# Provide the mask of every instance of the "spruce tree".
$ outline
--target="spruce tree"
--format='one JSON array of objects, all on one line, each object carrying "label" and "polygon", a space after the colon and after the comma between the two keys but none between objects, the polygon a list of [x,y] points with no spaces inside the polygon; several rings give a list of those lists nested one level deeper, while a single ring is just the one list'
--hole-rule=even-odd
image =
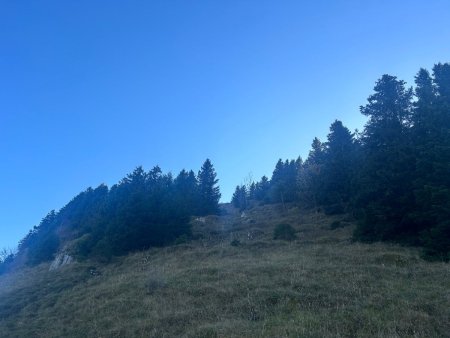
[{"label": "spruce tree", "polygon": [[425,245],[427,255],[436,256],[446,260],[450,260],[450,128],[450,64],[436,64],[433,69],[433,78],[426,70],[421,69],[416,77],[416,92],[417,99],[414,110],[412,134],[414,138],[416,169],[414,183],[414,191],[416,199],[415,209],[411,212],[410,217],[415,229],[420,235],[420,243]]},{"label": "spruce tree", "polygon": [[174,182],[174,191],[176,203],[178,204],[178,207],[189,212],[191,214],[197,214],[198,209],[199,205],[198,188],[198,182],[196,177],[193,171],[191,169],[189,172],[183,169],[175,179]]},{"label": "spruce tree", "polygon": [[200,170],[198,174],[199,200],[199,215],[217,214],[219,210],[219,202],[221,195],[219,187],[217,186],[218,180],[216,177],[216,172],[211,162],[208,158],[204,163]]},{"label": "spruce tree", "polygon": [[292,202],[297,199],[297,180],[298,168],[299,160],[286,160],[283,162],[280,158],[273,172],[272,177],[270,183],[270,198],[273,203],[283,203]]},{"label": "spruce tree", "polygon": [[265,203],[269,202],[269,198],[270,182],[268,178],[264,175],[259,182],[256,183],[255,192],[255,199],[261,202]]},{"label": "spruce tree", "polygon": [[324,194],[323,185],[323,170],[325,155],[325,146],[317,137],[313,139],[311,147],[312,148],[304,164],[299,167],[297,179],[299,193],[298,194],[299,201],[304,205],[308,207],[312,207],[318,210],[323,203],[324,199],[323,194]]},{"label": "spruce tree", "polygon": [[322,197],[320,202],[325,205],[329,213],[336,213],[348,210],[349,204],[352,194],[352,183],[355,171],[355,164],[356,148],[352,133],[344,126],[341,121],[336,120],[330,127],[330,132],[327,137],[327,141],[325,145],[325,154],[323,164],[322,175],[323,183],[321,189],[323,190],[320,196]]},{"label": "spruce tree", "polygon": [[404,240],[410,236],[410,225],[407,216],[413,206],[414,202],[412,191],[412,175],[414,171],[414,160],[409,139],[409,127],[411,123],[412,89],[405,87],[405,82],[389,75],[383,75],[374,88],[375,93],[368,98],[368,104],[360,108],[362,114],[368,116],[369,120],[365,127],[363,137],[363,164],[361,168],[358,191],[357,206],[361,212],[361,222],[355,233],[358,238],[366,240],[385,240],[389,239]]},{"label": "spruce tree", "polygon": [[242,186],[236,186],[235,192],[234,193],[232,197],[232,205],[242,211],[246,209],[248,206],[248,200],[249,196],[245,185],[240,185]]}]

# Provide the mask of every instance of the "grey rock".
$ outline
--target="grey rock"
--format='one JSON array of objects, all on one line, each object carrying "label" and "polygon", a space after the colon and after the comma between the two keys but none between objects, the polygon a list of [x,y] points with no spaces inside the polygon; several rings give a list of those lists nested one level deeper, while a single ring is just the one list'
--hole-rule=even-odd
[{"label": "grey rock", "polygon": [[71,256],[66,253],[59,253],[55,258],[51,264],[49,268],[49,271],[53,271],[58,269],[73,262],[73,260],[72,256]]}]

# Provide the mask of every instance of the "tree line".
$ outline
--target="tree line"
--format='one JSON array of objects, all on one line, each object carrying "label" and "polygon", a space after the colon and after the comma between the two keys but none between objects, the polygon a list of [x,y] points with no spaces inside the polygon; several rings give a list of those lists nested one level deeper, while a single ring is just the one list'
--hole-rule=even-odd
[{"label": "tree line", "polygon": [[[237,186],[231,201],[237,208],[244,210],[254,203],[296,203],[304,207],[322,210],[328,214],[351,213],[358,222],[353,238],[363,241],[392,241],[424,247],[424,257],[450,260],[450,63],[434,65],[431,73],[421,68],[415,78],[415,88],[407,88],[405,82],[392,75],[383,75],[375,84],[374,91],[360,111],[368,120],[362,131],[352,132],[337,120],[332,123],[325,143],[314,137],[307,159],[278,160],[270,179],[264,175],[258,182]],[[33,265],[53,259],[58,250],[68,250],[79,257],[99,257],[106,258],[152,247],[165,245],[190,236],[190,217],[218,213],[220,195],[215,169],[210,160],[206,160],[197,175],[192,171],[183,170],[174,178],[171,173],[164,174],[158,166],[147,172],[140,166],[110,188],[105,185],[86,189],[58,211],[52,211],[20,241],[16,252],[0,251],[0,274],[18,262]]]},{"label": "tree line", "polygon": [[[4,271],[16,261],[23,261],[30,266],[53,259],[58,251],[64,249],[81,258],[88,257],[110,258],[116,255],[122,255],[129,252],[169,244],[180,238],[188,238],[191,233],[189,223],[191,216],[199,216],[218,213],[220,195],[215,169],[208,158],[203,164],[197,175],[192,171],[183,170],[174,178],[171,173],[164,174],[158,166],[146,172],[142,167],[138,167],[119,182],[110,188],[103,184],[94,189],[90,187],[75,197],[66,205],[58,211],[52,211],[19,242],[17,253],[0,254],[0,272]],[[71,247],[65,247],[69,243]]]},{"label": "tree line", "polygon": [[352,213],[359,223],[353,235],[355,239],[369,242],[376,241],[392,241],[424,247],[424,257],[432,257],[448,261],[450,257],[450,63],[434,65],[431,75],[426,69],[420,69],[415,78],[415,88],[407,88],[405,82],[392,75],[384,75],[376,82],[373,94],[369,96],[366,105],[360,107],[360,112],[369,118],[362,132],[352,132],[337,120],[331,124],[329,133],[325,142],[315,138],[307,158],[304,162],[300,157],[295,160],[278,161],[270,180],[265,176],[258,182],[237,186],[231,201],[239,209],[246,209],[253,200],[262,203],[298,203],[306,207],[320,209],[329,214]]}]

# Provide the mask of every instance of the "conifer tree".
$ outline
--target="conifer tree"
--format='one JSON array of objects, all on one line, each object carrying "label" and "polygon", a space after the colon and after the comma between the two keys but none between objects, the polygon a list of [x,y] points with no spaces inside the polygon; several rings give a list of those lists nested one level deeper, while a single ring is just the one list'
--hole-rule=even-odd
[{"label": "conifer tree", "polygon": [[199,205],[198,188],[198,182],[196,177],[193,171],[191,169],[189,172],[183,169],[175,179],[174,181],[175,197],[176,201],[180,208],[182,208],[188,211],[192,214],[197,214],[198,209]]},{"label": "conifer tree", "polygon": [[233,206],[241,210],[241,211],[245,210],[248,206],[248,200],[249,196],[245,185],[240,185],[242,186],[237,185],[235,191],[232,197],[232,202]]},{"label": "conifer tree", "polygon": [[249,198],[250,200],[254,200],[256,199],[257,189],[257,184],[254,182],[252,182],[249,187],[249,193],[248,191]]},{"label": "conifer tree", "polygon": [[314,208],[317,210],[324,200],[323,195],[323,168],[325,156],[325,148],[323,143],[317,138],[314,138],[311,146],[312,148],[304,164],[300,166],[297,178],[299,193],[299,200],[303,205]]},{"label": "conifer tree", "polygon": [[409,127],[411,123],[412,89],[405,87],[405,82],[389,75],[384,75],[377,82],[374,89],[375,93],[368,98],[368,104],[360,108],[362,114],[368,116],[369,120],[365,127],[363,138],[363,163],[360,174],[357,205],[362,214],[362,222],[355,233],[357,237],[366,240],[403,239],[407,236],[409,225],[406,216],[414,204],[412,190],[412,177],[414,161],[409,140]]},{"label": "conifer tree", "polygon": [[450,64],[436,64],[433,69],[433,78],[426,70],[421,69],[416,77],[416,92],[417,99],[414,110],[412,134],[414,141],[416,168],[414,183],[414,191],[416,199],[415,207],[410,216],[411,222],[414,226],[413,229],[420,234],[421,244],[425,245],[427,254],[440,257],[445,260],[450,260],[450,142]]},{"label": "conifer tree", "polygon": [[270,198],[272,202],[277,203],[281,203],[292,202],[297,199],[297,179],[299,160],[286,160],[283,162],[280,158],[277,163],[270,182]]},{"label": "conifer tree", "polygon": [[256,183],[255,192],[255,199],[257,200],[265,203],[269,201],[269,197],[270,183],[269,179],[264,175],[259,182]]},{"label": "conifer tree", "polygon": [[333,213],[342,212],[348,209],[352,193],[352,185],[355,169],[355,165],[356,148],[352,133],[344,126],[341,121],[336,120],[330,127],[330,132],[327,137],[328,139],[325,145],[325,151],[323,163],[323,167],[321,175],[323,180],[321,188],[323,190],[320,195],[322,197],[320,203],[326,206],[326,211]]},{"label": "conifer tree", "polygon": [[211,162],[208,158],[204,163],[200,170],[198,174],[199,200],[199,215],[217,214],[219,210],[219,206],[218,206],[221,195],[219,187],[217,186],[218,180],[216,177],[216,172]]}]

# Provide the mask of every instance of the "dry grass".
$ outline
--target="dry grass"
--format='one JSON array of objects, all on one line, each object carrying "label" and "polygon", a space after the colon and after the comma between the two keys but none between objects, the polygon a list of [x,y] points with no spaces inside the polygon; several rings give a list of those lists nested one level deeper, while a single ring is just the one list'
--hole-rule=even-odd
[{"label": "dry grass", "polygon": [[[229,208],[224,216],[206,218],[205,222],[194,222],[195,241],[168,248],[150,250],[120,258],[107,265],[87,261],[73,264],[55,272],[48,272],[48,264],[0,277],[0,337],[375,337],[448,337],[450,330],[450,269],[448,264],[424,262],[415,249],[385,244],[366,245],[350,242],[352,224],[331,231],[329,225],[340,218],[306,212],[296,208],[285,210],[280,206],[254,208],[243,217]],[[289,242],[271,240],[273,228],[280,223],[290,223],[297,231],[297,240]],[[233,239],[239,240],[239,246],[229,245]],[[89,273],[93,266],[99,274],[94,276]]]}]

